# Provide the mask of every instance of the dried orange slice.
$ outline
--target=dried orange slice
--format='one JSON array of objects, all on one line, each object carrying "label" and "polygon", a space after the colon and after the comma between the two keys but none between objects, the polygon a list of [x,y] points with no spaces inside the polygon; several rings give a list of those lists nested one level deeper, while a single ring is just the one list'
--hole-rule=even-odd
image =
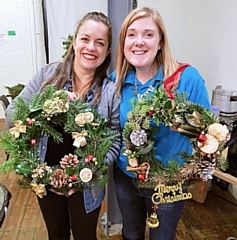
[{"label": "dried orange slice", "polygon": [[84,123],[87,122],[93,122],[94,118],[94,117],[93,113],[89,112],[87,112],[82,115],[82,120]]},{"label": "dried orange slice", "polygon": [[76,124],[79,126],[84,126],[84,122],[83,122],[82,118],[84,114],[85,113],[80,113],[76,115],[75,120]]},{"label": "dried orange slice", "polygon": [[215,136],[219,141],[223,141],[226,140],[227,135],[229,132],[229,131],[226,125],[223,125],[219,123],[214,123],[210,125],[208,129],[208,134]]},{"label": "dried orange slice", "polygon": [[199,147],[201,151],[207,154],[211,154],[216,152],[217,151],[219,146],[219,142],[217,138],[211,135],[207,134],[206,135],[207,138],[204,144],[202,143],[198,144]]},{"label": "dried orange slice", "polygon": [[83,168],[80,172],[80,174],[79,174],[82,181],[86,183],[87,182],[88,182],[92,179],[92,175],[93,175],[91,170],[88,168]]}]

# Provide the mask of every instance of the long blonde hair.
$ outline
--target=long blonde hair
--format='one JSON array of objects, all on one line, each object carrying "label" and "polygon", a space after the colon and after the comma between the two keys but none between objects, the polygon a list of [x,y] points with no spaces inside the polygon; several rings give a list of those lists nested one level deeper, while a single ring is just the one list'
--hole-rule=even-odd
[{"label": "long blonde hair", "polygon": [[164,80],[168,77],[178,68],[178,64],[176,60],[172,57],[168,42],[168,39],[166,31],[161,15],[156,11],[150,8],[146,7],[138,8],[133,10],[128,14],[123,23],[120,30],[118,46],[117,50],[116,63],[116,81],[118,94],[120,95],[124,80],[127,74],[133,67],[127,60],[124,53],[124,44],[128,27],[135,21],[141,18],[151,17],[158,28],[160,37],[160,42],[161,48],[157,52],[157,54],[153,64],[158,68],[163,64],[163,68]]}]

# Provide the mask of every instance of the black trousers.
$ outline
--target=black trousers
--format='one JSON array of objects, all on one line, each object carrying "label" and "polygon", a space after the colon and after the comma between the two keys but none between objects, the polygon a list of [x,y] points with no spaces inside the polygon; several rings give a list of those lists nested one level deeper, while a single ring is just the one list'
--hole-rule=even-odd
[{"label": "black trousers", "polygon": [[46,197],[45,195],[42,199],[38,197],[38,200],[43,217],[45,221],[48,232],[49,240],[70,240],[70,229],[72,232],[74,240],[95,240],[97,239],[96,235],[97,223],[100,210],[101,206],[96,209],[90,213],[86,214],[84,206],[83,193],[81,192],[76,192],[67,198],[67,197],[62,195],[58,195],[48,190]]}]

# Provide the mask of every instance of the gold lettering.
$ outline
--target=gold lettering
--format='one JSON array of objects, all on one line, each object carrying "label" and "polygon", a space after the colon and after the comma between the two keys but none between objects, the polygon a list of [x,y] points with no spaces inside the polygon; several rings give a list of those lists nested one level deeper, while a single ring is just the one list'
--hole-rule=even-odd
[{"label": "gold lettering", "polygon": [[[176,184],[178,185],[166,186],[163,184],[158,184],[154,190],[157,191],[157,192],[152,195],[152,202],[157,205],[164,203],[171,203],[183,200],[191,199],[192,198],[192,194],[190,193],[183,193],[181,183]],[[169,194],[165,196],[164,195],[165,193]]]}]

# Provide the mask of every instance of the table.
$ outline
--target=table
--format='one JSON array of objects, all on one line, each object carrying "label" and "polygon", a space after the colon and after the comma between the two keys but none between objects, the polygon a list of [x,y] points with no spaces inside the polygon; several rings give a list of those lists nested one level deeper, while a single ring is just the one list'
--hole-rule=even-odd
[{"label": "table", "polygon": [[229,182],[229,183],[234,185],[237,186],[237,178],[232,175],[231,175],[227,173],[225,173],[217,169],[215,170],[213,175],[219,178],[225,180],[223,181]]}]

